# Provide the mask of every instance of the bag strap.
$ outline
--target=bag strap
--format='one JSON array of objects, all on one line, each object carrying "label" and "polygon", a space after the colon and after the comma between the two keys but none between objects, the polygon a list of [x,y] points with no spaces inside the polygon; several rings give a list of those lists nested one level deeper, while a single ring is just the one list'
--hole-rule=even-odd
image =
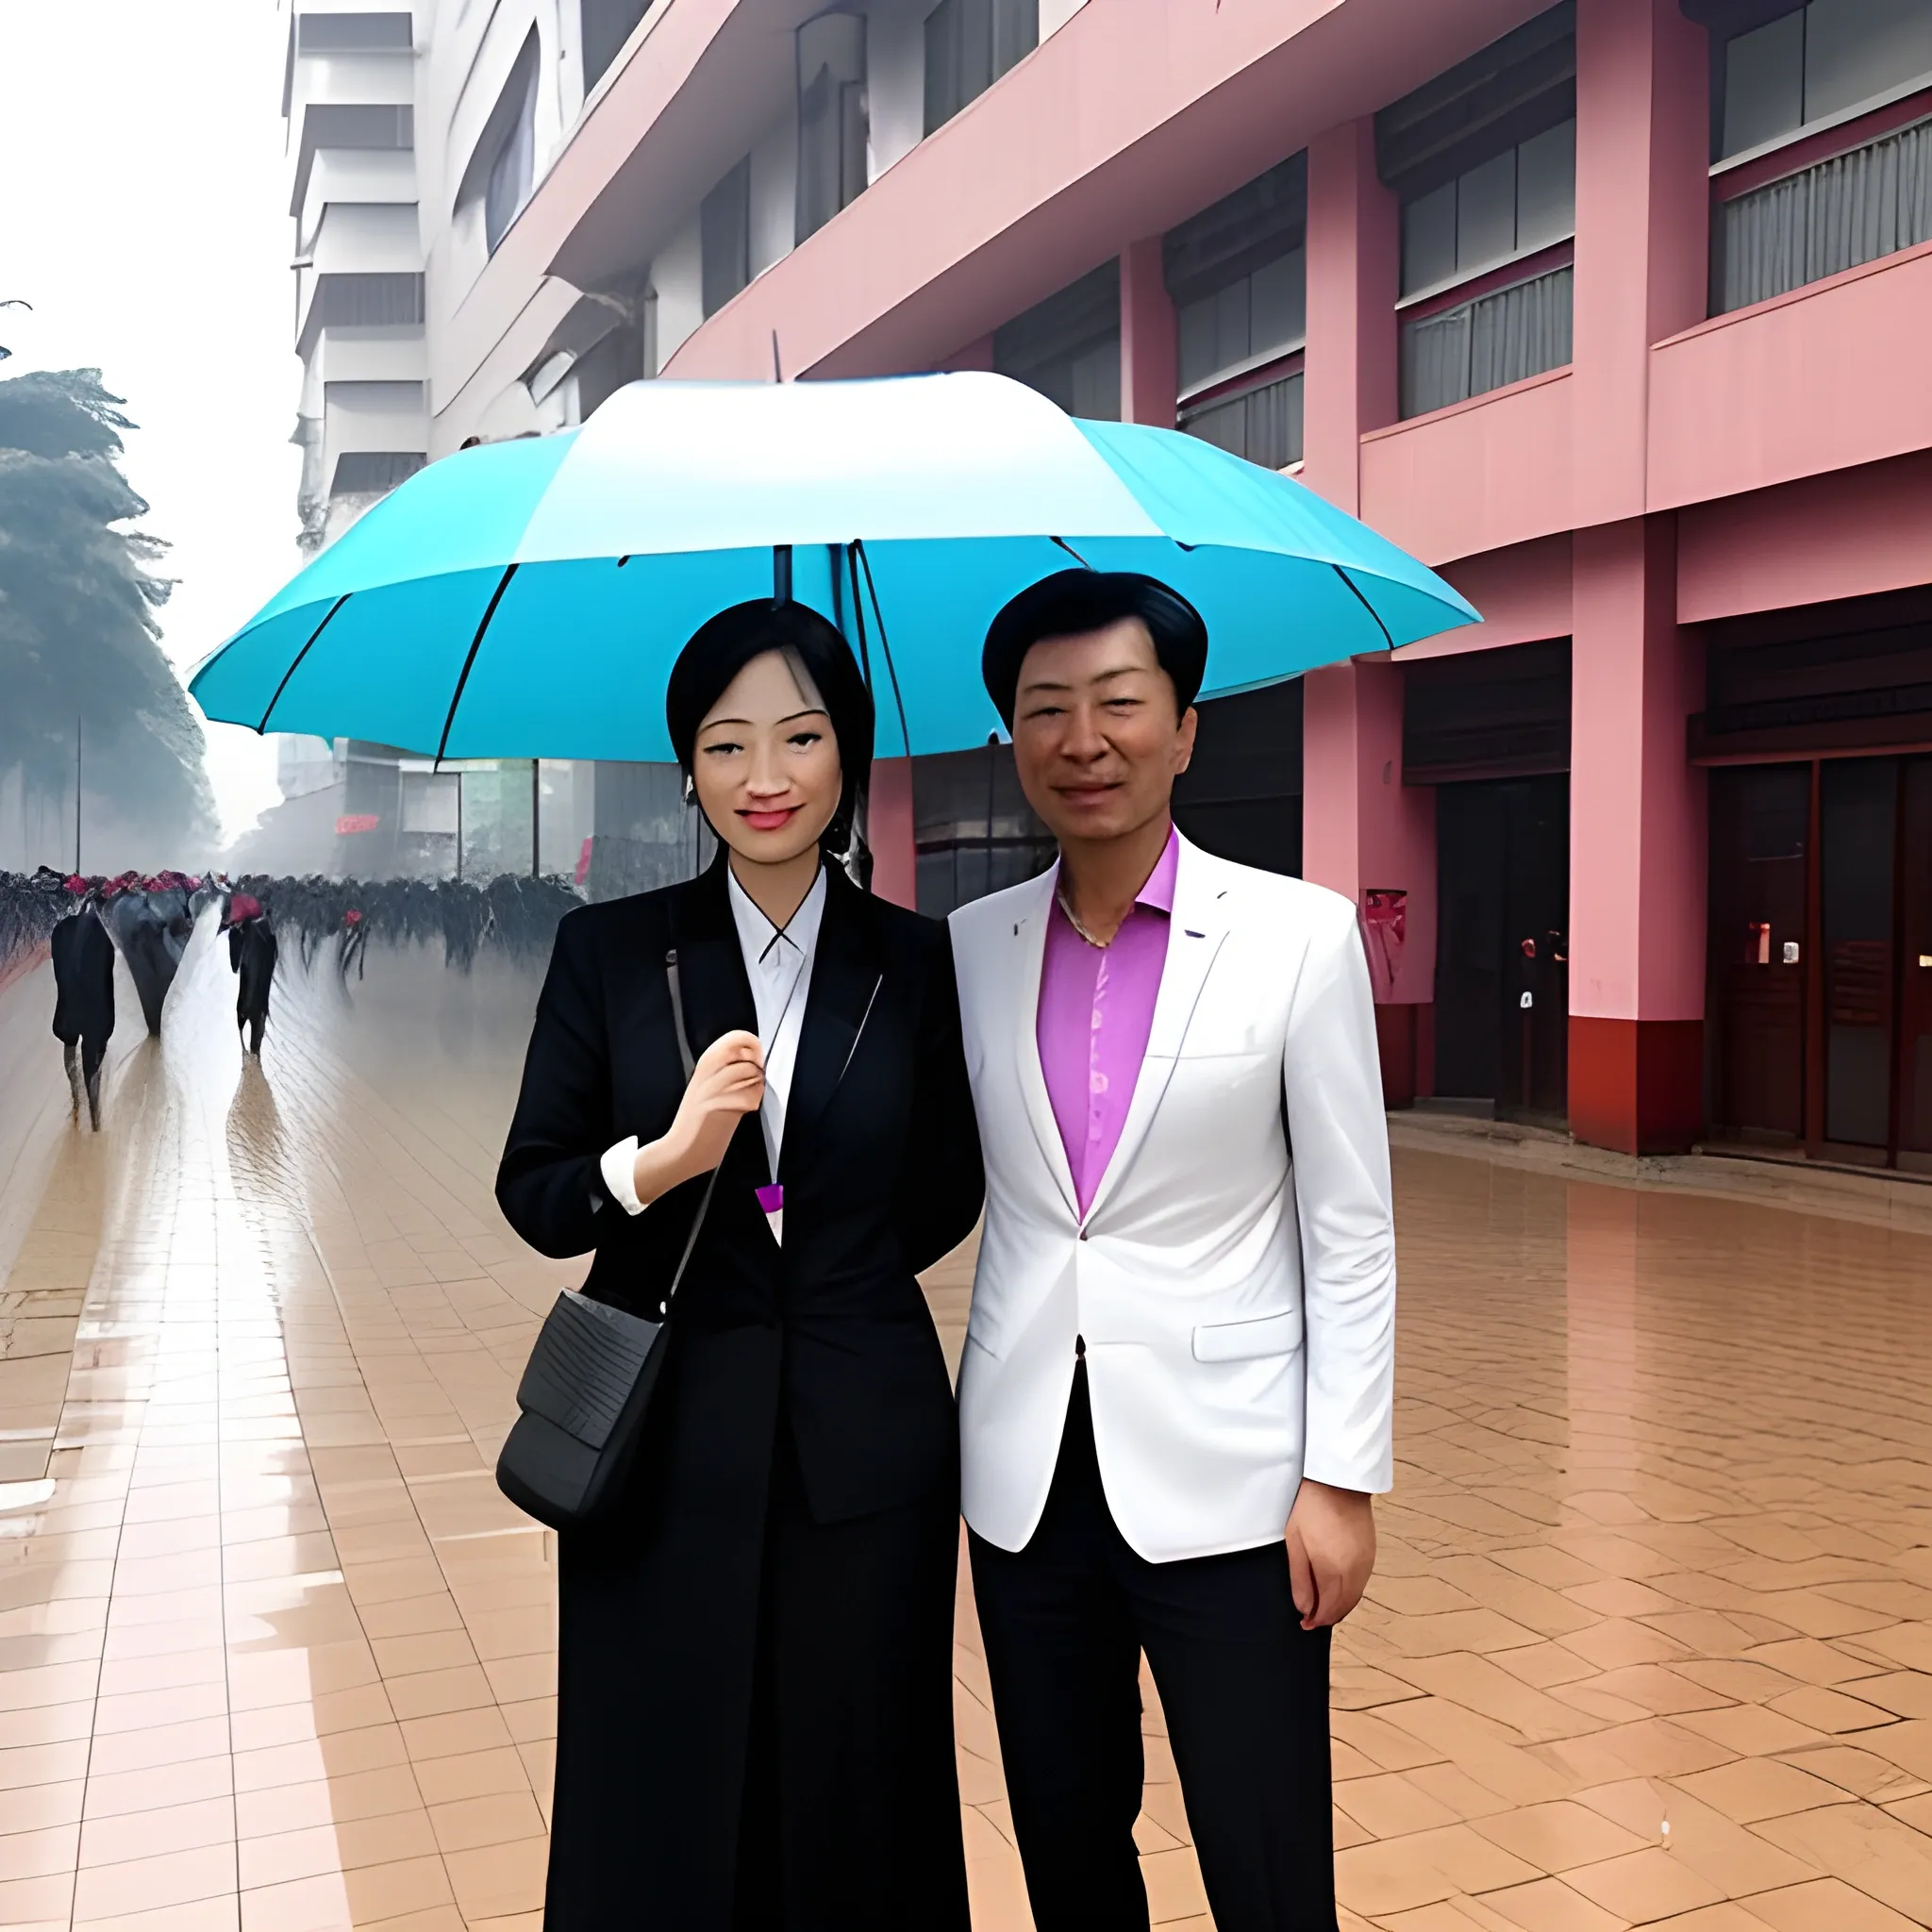
[{"label": "bag strap", "polygon": [[[712,1169],[671,1283],[659,1305],[659,1320],[668,1317],[670,1305],[678,1291],[706,1220],[722,1165]],[[683,1002],[677,952],[671,948],[664,958],[679,1052],[687,1085],[694,1074],[695,1058],[690,1041]]]}]

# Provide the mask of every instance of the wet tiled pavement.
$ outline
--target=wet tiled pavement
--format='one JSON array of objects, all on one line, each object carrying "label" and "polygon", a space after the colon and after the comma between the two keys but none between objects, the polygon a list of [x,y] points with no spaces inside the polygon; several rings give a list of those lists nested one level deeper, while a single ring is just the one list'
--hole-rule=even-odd
[{"label": "wet tiled pavement", "polygon": [[[225,961],[204,929],[183,969],[159,1046],[120,1038],[100,1141],[68,1131],[42,971],[0,995],[0,1926],[275,1932],[537,1927],[554,1730],[552,1541],[501,1501],[489,1473],[536,1320],[567,1273],[519,1249],[489,1198],[531,986],[488,961],[467,980],[420,954],[377,954],[344,993],[325,966],[280,991],[264,1069],[240,1068]],[[1404,1271],[1397,1493],[1384,1506],[1381,1567],[1337,1652],[1338,1877],[1346,1924],[1409,1932],[1608,1932],[1641,1923],[1700,1932],[1884,1932],[1932,1919],[1932,1239],[1739,1202],[1642,1192],[1407,1149],[1398,1154]],[[976,1924],[1005,1932],[1027,1923],[969,1600],[961,1596],[957,1706]],[[1209,1924],[1152,1692],[1142,1855],[1157,1924]],[[947,1265],[930,1289],[950,1348],[964,1324],[965,1274]]]}]

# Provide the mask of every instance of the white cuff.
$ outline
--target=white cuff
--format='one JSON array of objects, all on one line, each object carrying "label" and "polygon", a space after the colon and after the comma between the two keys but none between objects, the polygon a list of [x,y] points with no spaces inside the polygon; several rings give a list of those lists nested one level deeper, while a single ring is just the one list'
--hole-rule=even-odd
[{"label": "white cuff", "polygon": [[632,1136],[615,1144],[603,1155],[600,1161],[600,1174],[610,1199],[622,1207],[628,1215],[637,1216],[642,1212],[645,1205],[639,1199],[635,1185],[635,1163],[640,1148],[639,1137]]}]

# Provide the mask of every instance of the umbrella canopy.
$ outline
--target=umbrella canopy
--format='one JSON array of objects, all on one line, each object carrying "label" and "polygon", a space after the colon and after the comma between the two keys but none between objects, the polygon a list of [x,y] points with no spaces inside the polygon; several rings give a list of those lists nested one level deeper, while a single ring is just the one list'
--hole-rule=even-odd
[{"label": "umbrella canopy", "polygon": [[722,608],[782,589],[838,622],[877,679],[880,754],[944,752],[983,744],[998,722],[978,680],[979,644],[995,611],[1024,587],[1071,563],[1145,572],[1167,581],[1202,609],[1211,639],[1205,696],[1243,690],[1478,620],[1476,611],[1430,571],[1307,490],[1191,437],[1139,425],[1074,421],[1025,386],[990,374],[963,373],[860,381],[741,384],[645,380],[616,392],[580,430],[461,451],[420,472],[367,513],[197,670],[190,689],[209,718],[257,728],[360,738],[437,756],[663,760],[671,756],[661,705],[670,665],[690,634]]}]

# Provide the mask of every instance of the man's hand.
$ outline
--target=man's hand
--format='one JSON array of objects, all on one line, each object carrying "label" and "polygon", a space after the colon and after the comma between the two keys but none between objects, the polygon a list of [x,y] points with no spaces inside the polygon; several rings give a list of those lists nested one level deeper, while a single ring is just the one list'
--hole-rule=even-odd
[{"label": "man's hand", "polygon": [[1304,1478],[1286,1529],[1292,1597],[1307,1631],[1334,1625],[1347,1616],[1359,1602],[1374,1565],[1375,1537],[1372,1495]]}]

